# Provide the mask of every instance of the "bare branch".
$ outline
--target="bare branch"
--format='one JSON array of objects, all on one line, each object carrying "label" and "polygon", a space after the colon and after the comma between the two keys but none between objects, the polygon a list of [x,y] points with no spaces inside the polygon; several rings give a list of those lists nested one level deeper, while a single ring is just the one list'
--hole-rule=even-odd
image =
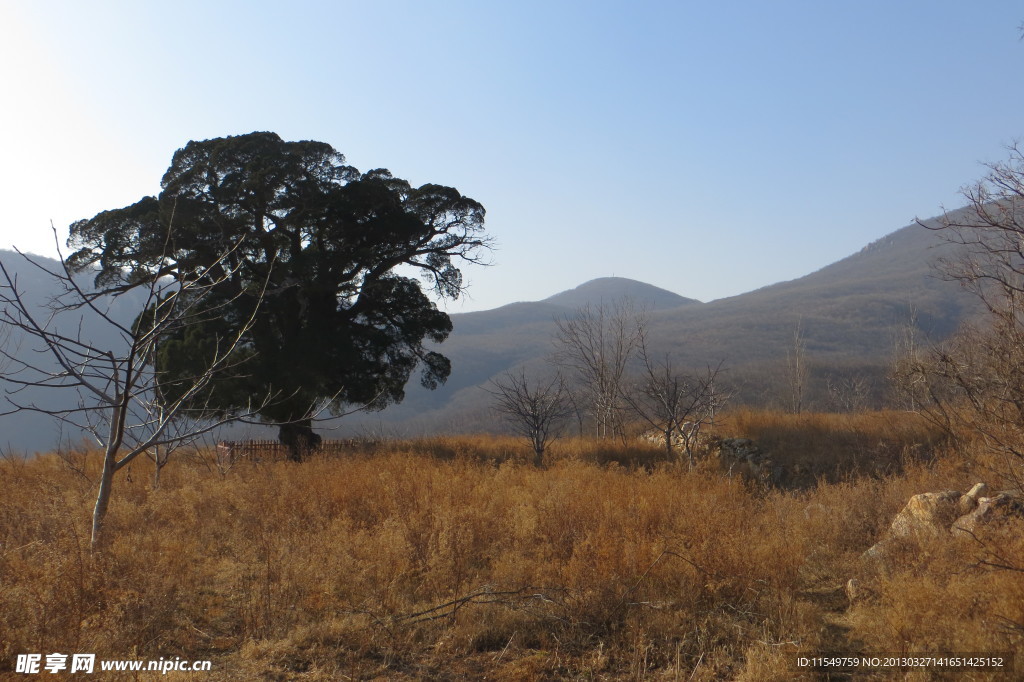
[{"label": "bare branch", "polygon": [[535,454],[535,465],[541,467],[547,445],[558,436],[567,419],[572,413],[572,407],[568,401],[565,383],[560,375],[556,375],[546,383],[541,381],[528,382],[524,371],[517,375],[506,373],[501,377],[491,382],[492,390],[487,390],[495,399],[495,409],[506,417],[515,431],[529,440]]},{"label": "bare branch", "polygon": [[605,438],[623,434],[622,416],[624,383],[629,362],[636,352],[645,323],[645,312],[638,310],[628,299],[621,299],[611,304],[587,305],[577,310],[574,315],[557,320],[555,361],[575,374],[582,386],[599,437]]},{"label": "bare branch", "polygon": [[[168,453],[229,422],[256,415],[276,398],[271,394],[229,414],[212,409],[202,398],[219,375],[238,368],[245,339],[256,319],[258,304],[230,337],[216,343],[202,364],[203,371],[175,379],[178,392],[172,400],[162,392],[155,358],[161,339],[217,315],[217,306],[207,304],[218,285],[234,274],[225,264],[236,244],[216,259],[220,275],[173,280],[165,276],[168,270],[159,265],[143,278],[138,273],[106,290],[85,291],[66,260],[62,256],[60,269],[49,268],[30,256],[20,253],[27,265],[43,273],[61,293],[38,305],[26,298],[15,273],[0,261],[0,323],[34,345],[35,359],[5,348],[0,351],[4,366],[0,376],[8,386],[6,414],[25,411],[48,414],[61,423],[93,434],[104,449],[104,460],[93,518],[93,547],[98,545],[115,473],[144,453],[159,450],[156,461],[165,463]],[[65,407],[41,405],[16,397],[28,389],[66,388],[79,393],[78,403]],[[115,317],[110,310],[110,298],[130,294],[135,295],[143,311],[131,325]],[[93,326],[105,327],[119,342],[107,348],[85,336],[86,319]],[[255,294],[258,303],[266,292],[266,281]]]},{"label": "bare branch", "polygon": [[716,383],[722,365],[707,368],[706,374],[698,377],[688,376],[677,371],[669,354],[659,359],[653,358],[649,349],[646,329],[640,328],[638,336],[638,355],[642,365],[639,379],[623,395],[624,399],[636,415],[659,433],[667,453],[671,456],[679,446],[686,452],[691,469],[694,464],[694,447],[704,425],[712,421],[716,412],[724,402],[725,398]]},{"label": "bare branch", "polygon": [[914,348],[897,363],[897,379],[911,392],[910,399],[925,417],[952,435],[967,434],[1008,465],[998,472],[1021,485],[1024,480],[1024,153],[1018,145],[1012,145],[1008,161],[988,165],[988,174],[979,182],[962,190],[969,203],[965,209],[944,214],[938,225],[925,226],[941,231],[947,242],[955,246],[958,256],[945,258],[938,266],[944,277],[957,281],[981,300],[989,313],[982,323],[965,325],[953,339],[925,350]]}]

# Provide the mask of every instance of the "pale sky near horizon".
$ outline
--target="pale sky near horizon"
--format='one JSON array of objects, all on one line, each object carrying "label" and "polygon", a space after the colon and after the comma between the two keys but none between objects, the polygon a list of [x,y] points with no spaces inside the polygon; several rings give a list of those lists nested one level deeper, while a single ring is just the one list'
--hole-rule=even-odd
[{"label": "pale sky near horizon", "polygon": [[1014,79],[1024,61],[1020,30],[1024,6],[1007,1],[809,2],[411,2],[73,2],[0,0],[0,122],[6,138],[0,160],[4,210],[0,218],[0,245],[53,256],[51,220],[65,238],[69,222],[155,194],[173,153],[188,141],[261,130],[330,143],[360,170],[384,167],[414,183],[448,184],[485,204],[489,231],[499,241],[492,268],[465,268],[470,298],[446,306],[452,312],[492,308],[517,300],[537,300],[597,277],[616,275],[638,279],[702,301],[721,298],[810,273],[919,218],[959,206],[958,188],[983,176],[982,162],[1003,160],[1006,146],[1024,134],[1024,91]]}]

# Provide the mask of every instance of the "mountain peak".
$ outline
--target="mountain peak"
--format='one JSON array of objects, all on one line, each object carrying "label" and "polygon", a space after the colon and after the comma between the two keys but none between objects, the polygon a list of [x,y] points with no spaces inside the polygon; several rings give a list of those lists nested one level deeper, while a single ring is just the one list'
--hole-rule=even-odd
[{"label": "mountain peak", "polygon": [[621,277],[603,277],[588,281],[573,289],[561,292],[543,300],[544,302],[571,308],[579,308],[589,304],[593,305],[625,298],[630,299],[639,305],[650,310],[666,310],[700,302],[694,299],[686,298],[667,290],[635,280]]}]

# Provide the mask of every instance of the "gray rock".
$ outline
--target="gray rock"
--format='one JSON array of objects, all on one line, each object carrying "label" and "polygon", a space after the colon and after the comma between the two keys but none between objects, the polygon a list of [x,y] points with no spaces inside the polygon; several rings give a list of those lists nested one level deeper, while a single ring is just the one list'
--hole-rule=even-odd
[{"label": "gray rock", "polygon": [[1024,503],[1019,499],[1006,492],[1001,492],[993,497],[982,497],[978,499],[976,507],[970,512],[958,518],[952,526],[951,531],[955,534],[976,534],[983,528],[999,526],[1013,519],[1024,519]]},{"label": "gray rock", "polygon": [[988,495],[989,489],[987,485],[983,483],[977,483],[972,489],[961,497],[958,503],[958,511],[961,516],[969,513],[976,508],[979,499]]},{"label": "gray rock", "polygon": [[1024,499],[1014,491],[1004,491],[994,496],[986,496],[990,489],[983,483],[977,483],[969,492],[962,494],[958,491],[931,492],[914,495],[894,519],[884,537],[861,555],[861,565],[872,573],[888,574],[902,557],[907,557],[905,550],[917,543],[936,541],[956,535],[976,534],[982,529],[999,525],[1013,519],[1024,519]]},{"label": "gray rock", "polygon": [[922,539],[937,537],[948,533],[950,526],[958,517],[958,504],[962,496],[959,491],[945,491],[925,493],[913,496],[892,522],[889,533],[891,537]]}]

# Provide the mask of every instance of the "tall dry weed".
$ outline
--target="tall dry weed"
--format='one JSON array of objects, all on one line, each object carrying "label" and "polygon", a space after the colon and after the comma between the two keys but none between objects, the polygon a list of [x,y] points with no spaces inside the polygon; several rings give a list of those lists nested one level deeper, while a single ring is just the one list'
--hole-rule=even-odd
[{"label": "tall dry weed", "polygon": [[[844,614],[835,600],[858,557],[880,534],[909,493],[970,480],[972,472],[951,464],[905,462],[900,476],[877,473],[791,492],[754,488],[704,467],[692,471],[666,460],[657,448],[571,440],[556,443],[548,469],[533,468],[525,448],[512,439],[454,438],[377,444],[349,455],[292,462],[241,463],[223,473],[200,458],[178,458],[165,469],[156,490],[146,467],[133,465],[109,511],[110,544],[101,555],[87,550],[91,462],[43,457],[24,463],[0,462],[0,670],[9,669],[16,653],[79,650],[114,658],[174,656],[214,659],[222,679],[469,678],[491,675],[507,679],[576,678],[788,679],[798,674],[792,663],[798,653],[849,645],[829,623]],[[981,589],[1019,596],[1018,587],[982,571],[970,581],[906,575],[876,602],[850,614],[856,635],[872,647],[882,635],[865,624],[884,623],[908,633],[928,616],[923,606],[942,589],[968,594]],[[750,415],[732,423],[743,435],[768,434],[777,417]],[[984,612],[1013,620],[1018,614],[1003,599],[985,603]],[[889,438],[909,441],[917,426],[895,427]],[[977,646],[1004,644],[977,634]],[[947,635],[931,634],[922,643],[948,641]],[[987,621],[969,620],[964,628],[982,628]]]}]

